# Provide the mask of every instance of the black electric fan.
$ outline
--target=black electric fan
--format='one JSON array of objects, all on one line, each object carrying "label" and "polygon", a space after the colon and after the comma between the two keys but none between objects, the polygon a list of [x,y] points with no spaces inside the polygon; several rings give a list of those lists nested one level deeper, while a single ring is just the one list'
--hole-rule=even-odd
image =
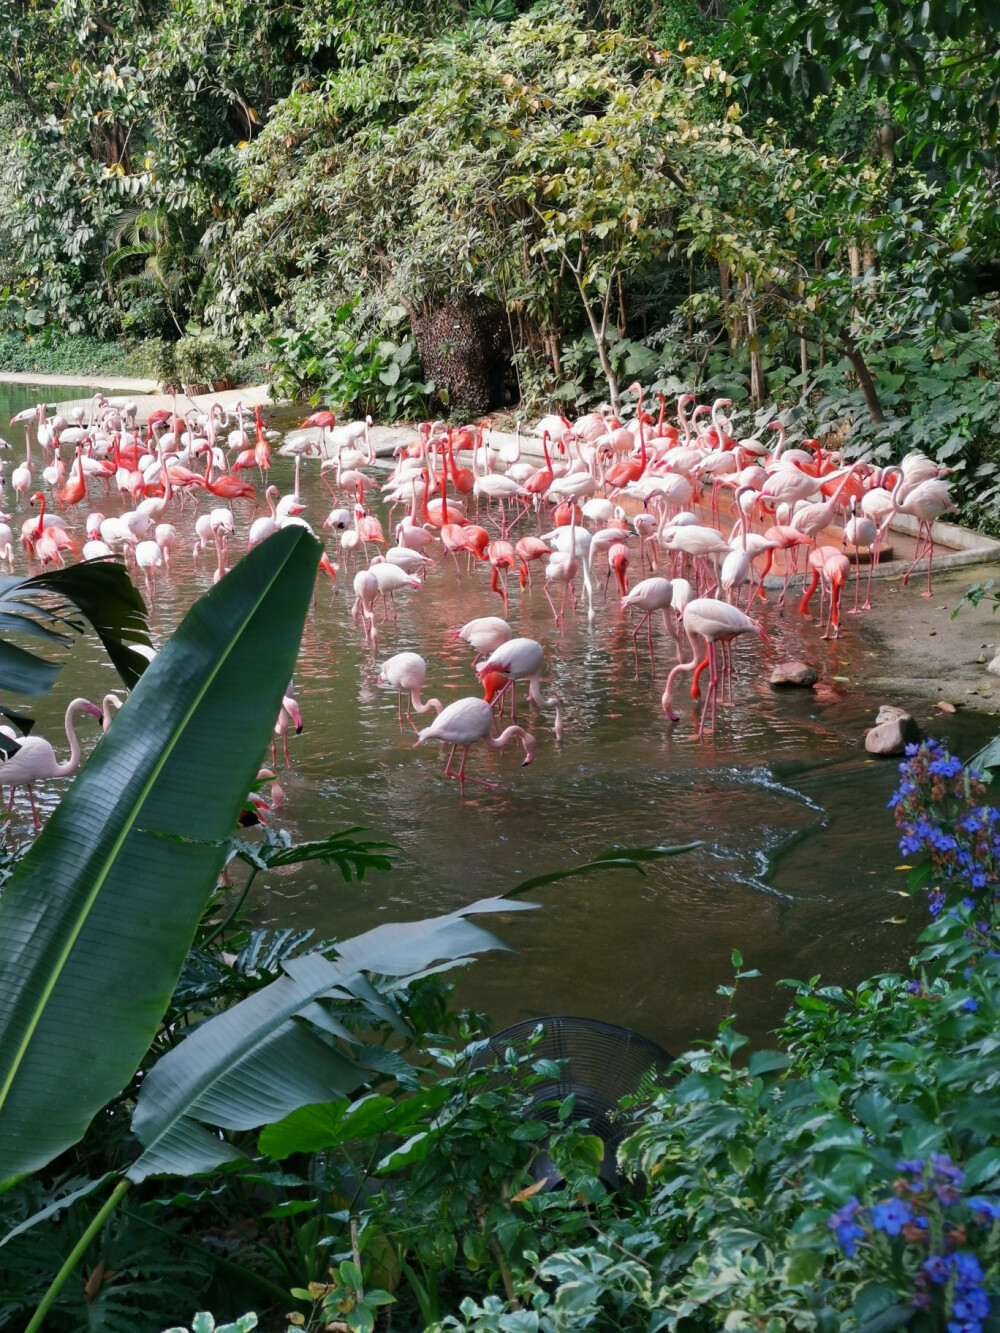
[{"label": "black electric fan", "polygon": [[[600,1173],[602,1180],[614,1190],[621,1185],[616,1163],[616,1149],[630,1128],[628,1119],[616,1114],[621,1098],[640,1093],[645,1083],[663,1083],[673,1059],[660,1045],[629,1029],[595,1019],[567,1016],[552,1016],[521,1021],[496,1033],[472,1061],[474,1069],[501,1062],[508,1047],[523,1048],[536,1029],[543,1028],[543,1034],[531,1050],[532,1060],[561,1061],[559,1074],[534,1085],[531,1092],[540,1122],[556,1123],[558,1112],[558,1104],[571,1094],[575,1097],[574,1115],[587,1123],[589,1130],[603,1140],[605,1151]],[[558,1184],[558,1175],[547,1153],[538,1156],[533,1170],[537,1180],[547,1175],[550,1189]]]}]

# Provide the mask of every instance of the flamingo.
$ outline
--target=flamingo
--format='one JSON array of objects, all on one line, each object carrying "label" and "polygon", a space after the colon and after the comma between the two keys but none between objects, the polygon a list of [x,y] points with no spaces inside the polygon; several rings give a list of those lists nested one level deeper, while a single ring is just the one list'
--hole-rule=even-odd
[{"label": "flamingo", "polygon": [[255,546],[277,531],[277,522],[278,516],[275,505],[275,498],[279,496],[279,492],[276,486],[271,485],[266,488],[265,498],[270,511],[269,515],[262,516],[254,520],[250,527],[247,544],[248,550]]},{"label": "flamingo", "polygon": [[675,581],[659,576],[654,576],[643,580],[622,596],[621,610],[633,608],[643,612],[632,633],[636,667],[636,679],[639,679],[639,660],[637,644],[637,636],[642,626],[646,624],[651,663],[655,672],[651,624],[651,616],[658,611],[662,612],[665,629],[673,636],[673,632],[668,615],[673,603]]},{"label": "flamingo", "polygon": [[351,611],[352,619],[356,624],[360,613],[366,643],[377,649],[377,633],[373,605],[380,592],[379,582],[372,570],[361,570],[355,576],[353,583],[355,598]]},{"label": "flamingo", "polygon": [[907,478],[902,471],[891,495],[897,511],[918,519],[917,550],[915,557],[903,576],[902,582],[905,587],[915,567],[926,555],[927,559],[927,589],[919,595],[926,598],[931,596],[933,545],[932,526],[945,512],[957,512],[957,506],[952,502],[948,483],[938,478],[933,477],[923,480],[907,493],[904,500],[902,492]]},{"label": "flamingo", "polygon": [[820,622],[822,621],[822,605],[824,592],[830,592],[830,607],[826,629],[822,636],[823,639],[839,637],[839,604],[842,589],[850,574],[850,562],[838,548],[829,545],[816,547],[809,555],[807,563],[812,573],[811,580],[798,608],[803,615],[807,615],[809,601],[819,583],[821,589]]},{"label": "flamingo", "polygon": [[478,669],[477,674],[482,683],[490,673],[504,674],[511,686],[512,720],[516,720],[516,706],[515,691],[517,681],[527,680],[529,698],[539,707],[545,709],[555,709],[554,733],[559,740],[562,735],[562,714],[560,700],[556,696],[546,699],[541,696],[541,669],[545,650],[536,640],[528,638],[512,638],[498,645]]},{"label": "flamingo", "polygon": [[33,792],[34,782],[48,779],[69,777],[77,771],[81,762],[81,747],[73,725],[73,718],[78,714],[86,713],[100,721],[103,717],[102,710],[86,699],[76,698],[67,707],[64,720],[65,730],[70,749],[69,759],[62,764],[57,761],[52,745],[41,736],[31,735],[19,740],[19,749],[17,753],[0,763],[0,786],[11,786],[9,809],[13,809],[15,788],[22,785],[27,788],[35,829],[40,827]]},{"label": "flamingo", "polygon": [[[557,550],[552,553],[545,570],[545,581],[543,590],[555,617],[556,624],[562,627],[567,592],[572,588],[577,569],[576,530],[576,507],[574,495],[570,499],[572,511],[569,529],[568,550]],[[548,591],[550,582],[561,582],[563,586],[563,594],[558,613]]]},{"label": "flamingo", "polygon": [[281,737],[286,767],[290,767],[290,759],[288,747],[288,731],[293,725],[296,735],[300,734],[303,728],[303,721],[296,699],[289,694],[283,697],[281,706],[277,720],[275,724],[271,742],[272,766],[276,766],[276,737]]},{"label": "flamingo", "polygon": [[[445,776],[458,778],[461,792],[464,799],[466,777],[465,772],[469,747],[479,741],[494,749],[502,749],[514,739],[521,741],[525,755],[523,766],[530,764],[534,758],[535,741],[532,735],[517,725],[508,726],[499,736],[492,736],[494,717],[492,705],[486,700],[475,697],[467,697],[455,701],[443,710],[432,724],[419,732],[415,746],[431,741],[439,741],[452,745],[445,768]],[[460,746],[464,752],[458,773],[453,772],[451,766],[455,751]],[[468,779],[487,787],[494,787],[493,783],[472,777]]]},{"label": "flamingo", "polygon": [[616,541],[609,546],[607,553],[607,561],[609,569],[608,578],[613,571],[617,579],[621,597],[627,596],[628,584],[627,572],[630,559],[630,553],[627,545],[620,541]]},{"label": "flamingo", "polygon": [[[697,697],[697,677],[707,663],[710,668],[710,681],[701,714],[697,735],[698,740],[703,738],[708,710],[711,705],[711,724],[710,731],[714,732],[717,693],[720,676],[717,658],[717,647],[720,643],[724,646],[740,635],[750,632],[766,639],[763,625],[730,604],[713,598],[699,598],[688,602],[682,614],[682,623],[692,648],[692,660],[674,665],[668,676],[662,699],[663,710],[671,721],[678,720],[670,705],[671,688],[675,677],[682,672],[690,671],[695,672],[692,683],[692,697]],[[699,664],[698,637],[704,640],[706,657]],[[726,671],[725,659],[722,667]]]},{"label": "flamingo", "polygon": [[[875,522],[863,513],[859,514],[857,500],[852,498],[851,507],[852,515],[844,529],[844,544],[855,547],[855,603],[847,614],[859,614],[862,610],[871,610],[870,592],[873,568],[876,557],[876,549],[879,537],[879,529]],[[863,547],[869,554],[865,604],[859,608],[860,564],[860,551]]]},{"label": "flamingo", "polygon": [[154,540],[145,540],[138,542],[135,548],[136,565],[143,571],[148,594],[152,595],[154,588],[156,570],[164,565],[163,553],[158,543]]},{"label": "flamingo", "polygon": [[474,667],[481,657],[487,656],[494,652],[499,646],[512,638],[513,631],[507,622],[499,617],[488,616],[472,619],[454,632],[454,638],[463,640],[475,650]]},{"label": "flamingo", "polygon": [[407,720],[416,732],[417,728],[412,720],[411,709],[421,715],[433,709],[440,715],[443,706],[437,698],[431,698],[425,702],[421,700],[421,691],[426,681],[427,661],[416,652],[404,651],[388,659],[381,667],[378,678],[379,685],[388,684],[397,689],[399,725],[402,730],[402,716],[401,705],[403,693],[407,694]]}]

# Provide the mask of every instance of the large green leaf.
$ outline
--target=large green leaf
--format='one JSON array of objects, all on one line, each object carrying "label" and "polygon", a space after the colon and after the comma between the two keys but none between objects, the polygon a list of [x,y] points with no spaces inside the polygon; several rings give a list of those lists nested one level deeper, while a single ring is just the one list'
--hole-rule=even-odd
[{"label": "large green leaf", "polygon": [[5,889],[0,914],[0,1180],[41,1166],[80,1137],[94,1113],[128,1081],[146,1050],[174,988],[202,910],[228,850],[225,844],[260,761],[294,664],[321,548],[304,529],[289,528],[264,541],[194,607],[143,676],[123,709]]},{"label": "large green leaf", "polygon": [[370,1073],[333,1046],[328,1038],[346,1035],[336,1020],[335,1001],[352,1001],[365,994],[363,972],[395,976],[414,974],[437,961],[505,947],[494,935],[466,919],[469,914],[508,912],[533,906],[492,897],[443,916],[407,923],[388,923],[339,944],[336,962],[316,952],[284,961],[286,975],[204,1024],[159,1060],[143,1082],[131,1126],[146,1150],[127,1174],[136,1182],[156,1173],[195,1174],[239,1157],[238,1151],[217,1135],[217,1129],[248,1129],[280,1120],[302,1106],[349,1095],[363,1085]]},{"label": "large green leaf", "polygon": [[[146,669],[147,659],[130,645],[151,646],[146,625],[146,609],[123,564],[116,560],[101,560],[82,563],[27,578],[15,576],[0,577],[0,633],[19,633],[46,640],[49,647],[63,647],[85,628],[80,616],[92,625],[126,687],[132,688]],[[0,688],[37,696],[49,690],[60,665],[4,639],[0,641]]]}]

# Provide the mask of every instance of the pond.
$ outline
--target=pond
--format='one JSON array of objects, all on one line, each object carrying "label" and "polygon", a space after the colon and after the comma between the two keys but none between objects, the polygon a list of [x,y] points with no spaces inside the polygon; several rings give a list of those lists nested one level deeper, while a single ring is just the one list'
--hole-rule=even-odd
[{"label": "pond", "polygon": [[47,405],[90,397],[87,390],[78,386],[52,385],[29,385],[0,383],[0,434],[16,449],[23,444],[23,431],[18,427],[7,427],[11,418],[21,411],[36,404],[43,398]]},{"label": "pond", "polygon": [[[397,596],[399,620],[381,626],[378,656],[366,648],[349,615],[353,569],[342,569],[337,591],[321,576],[294,680],[305,729],[290,739],[291,769],[279,771],[287,800],[278,821],[300,840],[358,824],[399,845],[397,870],[351,886],[322,866],[269,880],[253,907],[267,925],[314,927],[319,936],[344,937],[381,922],[438,913],[501,890],[522,878],[577,863],[611,847],[704,842],[700,850],[651,866],[644,878],[624,871],[547,887],[534,894],[542,909],[491,922],[514,951],[477,961],[461,984],[461,999],[491,1014],[496,1024],[554,1012],[589,1015],[634,1027],[675,1051],[710,1033],[726,1008],[715,987],[730,980],[733,948],[764,976],[740,986],[739,1028],[759,1038],[779,1018],[786,1002],[775,981],[817,974],[845,983],[903,963],[926,916],[924,901],[907,899],[888,802],[897,764],[866,757],[862,736],[880,702],[852,683],[868,651],[863,618],[846,617],[842,639],[829,643],[790,605],[782,618],[771,604],[763,611],[770,642],[737,642],[734,649],[734,705],[720,710],[715,736],[696,742],[692,704],[672,726],[659,703],[673,648],[656,629],[656,678],[645,655],[636,681],[629,622],[620,615],[617,594],[597,592],[597,620],[569,616],[559,634],[540,585],[511,593],[510,623],[546,646],[545,689],[565,702],[565,734],[556,741],[549,714],[518,709],[539,742],[534,764],[522,769],[518,746],[497,754],[474,748],[468,772],[497,783],[493,790],[470,785],[463,801],[456,782],[443,776],[444,754],[398,726],[396,693],[377,687],[377,663],[406,648],[429,660],[426,694],[448,701],[478,691],[469,651],[453,631],[473,616],[503,613],[482,567],[460,579],[440,554],[422,590]],[[182,536],[170,572],[160,578],[150,612],[155,638],[162,642],[198,593],[211,586],[215,555],[192,556],[194,513],[173,518]],[[35,705],[40,731],[59,745],[62,709],[75,692],[98,698],[115,680],[98,647],[87,640],[74,653],[53,694]],[[928,722],[929,707],[918,707],[921,723],[968,755],[994,731],[991,720],[970,714]],[[802,656],[821,668],[816,690],[776,692],[766,683],[774,662]],[[306,517],[318,529],[333,502],[314,461],[302,469]],[[232,560],[244,549],[250,514],[239,504]],[[294,465],[275,453],[272,481],[288,490]],[[90,507],[117,513],[122,503],[93,486]],[[53,783],[39,789],[39,809],[51,808],[60,793]],[[233,707],[239,708],[239,681],[232,681]]]}]

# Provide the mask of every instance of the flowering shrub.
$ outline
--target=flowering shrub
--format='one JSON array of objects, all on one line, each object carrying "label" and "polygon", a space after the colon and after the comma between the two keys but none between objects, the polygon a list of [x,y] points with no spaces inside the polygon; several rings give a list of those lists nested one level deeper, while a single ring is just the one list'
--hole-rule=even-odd
[{"label": "flowering shrub", "polygon": [[[865,1209],[855,1195],[829,1217],[827,1224],[849,1259],[861,1254],[870,1269],[888,1268],[890,1277],[905,1273],[912,1285],[911,1304],[915,1310],[926,1311],[951,1333],[982,1333],[982,1322],[990,1312],[989,1289],[995,1289],[1000,1263],[1000,1198],[983,1196],[963,1197],[964,1172],[946,1153],[932,1152],[927,1160],[920,1158],[898,1163],[900,1175],[893,1185],[894,1197]],[[974,1246],[989,1260],[985,1272]]]},{"label": "flowering shrub", "polygon": [[899,844],[903,856],[923,858],[910,881],[915,886],[929,886],[931,915],[938,915],[953,890],[971,898],[966,907],[979,909],[992,919],[1000,897],[1000,811],[982,801],[986,788],[981,776],[949,753],[935,740],[906,747],[907,759],[900,765],[901,783],[889,802],[902,835]]}]

